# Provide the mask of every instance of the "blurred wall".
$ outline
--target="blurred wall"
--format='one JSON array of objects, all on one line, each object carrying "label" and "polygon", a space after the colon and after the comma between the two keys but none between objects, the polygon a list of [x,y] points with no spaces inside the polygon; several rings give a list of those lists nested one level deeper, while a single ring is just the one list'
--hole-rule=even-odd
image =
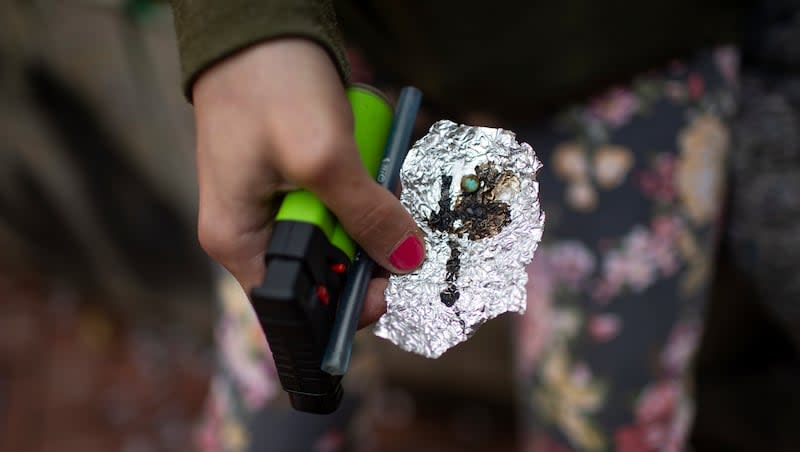
[{"label": "blurred wall", "polygon": [[[181,96],[178,61],[169,6],[143,1],[5,1],[0,8],[1,58],[0,107],[0,257],[18,270],[27,269],[74,282],[100,292],[129,315],[144,315],[158,321],[169,310],[180,310],[179,318],[193,317],[208,327],[210,280],[207,261],[196,242],[195,226],[196,196],[193,156],[193,133],[190,107]],[[158,309],[140,309],[143,299],[163,300]]]}]

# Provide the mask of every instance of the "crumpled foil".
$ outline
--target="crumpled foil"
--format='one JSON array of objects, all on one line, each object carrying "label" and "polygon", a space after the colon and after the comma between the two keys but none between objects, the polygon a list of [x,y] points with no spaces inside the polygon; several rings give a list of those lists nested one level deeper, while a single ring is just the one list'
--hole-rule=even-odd
[{"label": "crumpled foil", "polygon": [[545,217],[540,207],[536,174],[541,165],[530,145],[517,143],[515,134],[507,130],[459,125],[450,121],[439,121],[410,150],[400,173],[402,188],[401,201],[425,234],[427,257],[422,266],[411,274],[391,276],[386,290],[387,310],[377,323],[375,334],[391,341],[403,349],[434,359],[453,346],[468,339],[483,323],[505,312],[524,313],[526,306],[526,266],[531,260],[541,238]]}]

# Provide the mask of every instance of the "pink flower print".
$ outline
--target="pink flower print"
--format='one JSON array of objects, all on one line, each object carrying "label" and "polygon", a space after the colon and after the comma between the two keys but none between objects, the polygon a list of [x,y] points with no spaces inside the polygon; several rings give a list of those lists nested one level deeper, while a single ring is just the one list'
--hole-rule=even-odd
[{"label": "pink flower print", "polygon": [[222,450],[221,441],[219,437],[219,433],[208,427],[204,427],[196,433],[195,444],[196,450],[202,452],[217,452]]},{"label": "pink flower print", "polygon": [[651,222],[651,229],[653,237],[656,241],[672,242],[677,239],[679,233],[682,229],[684,225],[680,217],[676,216],[660,215],[661,216],[654,217]]},{"label": "pink flower print", "polygon": [[609,253],[607,264],[607,278],[627,284],[632,290],[639,292],[648,287],[653,281],[656,275],[654,266],[649,254],[651,241],[649,231],[638,224],[623,240],[622,249],[616,253]]},{"label": "pink flower print", "polygon": [[684,446],[691,420],[691,409],[684,398],[681,385],[677,379],[667,379],[652,384],[646,387],[638,397],[635,408],[635,420],[633,424],[618,429],[615,434],[615,440],[617,451],[633,452],[678,451]]},{"label": "pink flower print", "polygon": [[734,86],[738,85],[739,63],[739,53],[735,46],[723,46],[715,49],[713,57],[720,73],[724,79],[729,85]]},{"label": "pink flower print", "polygon": [[665,182],[669,181],[669,182],[673,181],[676,168],[676,161],[674,155],[669,153],[660,153],[656,158],[654,164],[654,169],[659,178]]},{"label": "pink flower print", "polygon": [[699,74],[691,73],[687,79],[687,91],[689,95],[690,99],[699,99],[703,95],[705,86],[703,78]]},{"label": "pink flower print", "polygon": [[671,420],[675,410],[680,392],[680,386],[677,380],[668,379],[670,380],[663,380],[647,387],[638,398],[635,411],[637,423],[642,424],[669,421]]},{"label": "pink flower print", "polygon": [[675,252],[674,243],[673,241],[652,240],[649,253],[656,267],[663,276],[672,276],[678,271],[680,264],[677,253]]},{"label": "pink flower print", "polygon": [[680,263],[676,249],[676,242],[680,233],[684,226],[683,221],[678,216],[662,216],[654,217],[651,224],[651,239],[649,253],[662,275],[669,276],[673,275],[678,270]]},{"label": "pink flower print", "polygon": [[606,280],[611,282],[613,286],[621,287],[627,280],[628,264],[626,257],[621,251],[611,251],[606,257],[605,266],[605,276]]},{"label": "pink flower print", "polygon": [[651,450],[658,450],[659,446],[667,440],[669,433],[668,425],[664,423],[651,423],[641,427],[645,442]]},{"label": "pink flower print", "polygon": [[218,337],[223,363],[230,373],[237,386],[241,391],[246,405],[249,409],[255,410],[261,407],[278,392],[278,386],[277,375],[271,355],[265,340],[253,341],[248,337],[247,330],[251,325],[228,321],[222,324]]},{"label": "pink flower print", "polygon": [[627,123],[630,119],[640,108],[640,103],[637,97],[629,91],[621,88],[613,88],[605,94],[591,101],[589,109],[590,113],[613,127],[619,127]]},{"label": "pink flower print", "polygon": [[697,347],[700,334],[700,329],[697,325],[688,323],[676,324],[671,333],[666,345],[661,353],[661,365],[666,373],[670,375],[681,375],[685,370]]},{"label": "pink flower print", "polygon": [[663,452],[680,452],[685,449],[685,445],[694,416],[694,412],[692,404],[686,399],[685,392],[681,391],[677,402],[677,406],[671,420],[667,437],[663,444]]},{"label": "pink flower print", "polygon": [[617,452],[647,452],[651,450],[645,439],[645,436],[642,428],[635,425],[629,425],[618,428],[615,434],[615,444]]},{"label": "pink flower print", "polygon": [[601,279],[592,289],[592,298],[600,304],[606,304],[611,299],[618,294],[620,289],[620,285],[615,285],[609,281],[605,279]]},{"label": "pink flower print", "polygon": [[344,450],[346,437],[341,431],[333,429],[325,433],[315,442],[313,450],[315,452],[336,452]]},{"label": "pink flower print", "polygon": [[621,328],[622,321],[618,315],[614,314],[599,314],[591,317],[587,325],[589,335],[596,341],[602,343],[607,342],[617,337]]},{"label": "pink flower print", "polygon": [[618,249],[610,252],[604,257],[603,268],[603,276],[598,284],[594,289],[593,296],[597,301],[606,302],[617,295],[627,280],[627,263],[625,257]]},{"label": "pink flower print", "polygon": [[623,238],[619,248],[608,252],[604,256],[602,277],[595,285],[592,292],[594,299],[600,302],[605,302],[617,295],[622,288],[626,287],[635,292],[640,292],[651,286],[659,275],[668,276],[677,271],[679,264],[675,243],[681,223],[675,218],[658,218],[653,224],[653,231],[638,224]]},{"label": "pink flower print", "polygon": [[653,283],[656,277],[656,269],[649,260],[634,256],[626,260],[625,264],[627,269],[627,282],[631,289],[636,293],[640,293],[643,291]]},{"label": "pink flower print", "polygon": [[554,276],[558,282],[566,283],[572,290],[577,290],[592,273],[596,265],[596,259],[589,249],[580,241],[566,241],[560,242],[546,249],[547,263],[550,267],[550,271]]},{"label": "pink flower print", "polygon": [[221,425],[220,416],[217,409],[213,407],[214,402],[213,397],[207,402],[205,419],[195,432],[193,441],[197,450],[201,452],[216,452],[222,450],[222,442],[220,436]]},{"label": "pink flower print", "polygon": [[641,256],[647,253],[650,241],[650,235],[648,230],[644,227],[640,225],[636,225],[630,233],[625,237],[623,245],[626,254],[633,256]]},{"label": "pink flower print", "polygon": [[592,374],[591,370],[588,365],[584,362],[576,362],[571,372],[570,377],[571,382],[576,386],[580,387],[584,387],[590,385],[592,381]]},{"label": "pink flower print", "polygon": [[677,166],[675,158],[672,154],[666,153],[660,153],[654,158],[652,169],[648,171],[643,171],[639,173],[638,178],[639,186],[646,196],[659,201],[669,202],[675,199],[677,193],[675,183],[675,171]]},{"label": "pink flower print", "polygon": [[203,418],[202,421],[193,434],[193,441],[198,451],[205,452],[217,452],[225,449],[222,434],[224,421],[227,416],[231,416],[231,410],[230,389],[227,382],[221,376],[214,376],[209,385],[208,395],[205,402]]}]

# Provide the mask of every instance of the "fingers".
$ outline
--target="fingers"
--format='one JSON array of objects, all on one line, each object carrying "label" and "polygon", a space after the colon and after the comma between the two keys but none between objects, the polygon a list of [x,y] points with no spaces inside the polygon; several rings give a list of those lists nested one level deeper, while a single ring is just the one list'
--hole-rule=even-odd
[{"label": "fingers", "polygon": [[270,221],[274,208],[273,197],[276,190],[284,182],[258,155],[264,151],[264,146],[258,141],[237,114],[218,109],[211,114],[198,107],[197,112],[198,131],[196,160],[197,168],[199,201],[198,206],[198,240],[207,254],[222,265],[237,279],[248,294],[253,287],[261,284],[264,274],[263,254],[267,246],[270,231]]},{"label": "fingers", "polygon": [[354,142],[351,138],[340,142],[335,148],[339,149],[331,159],[318,163],[311,176],[304,181],[305,186],[315,193],[335,214],[350,236],[381,266],[395,273],[407,273],[417,268],[424,261],[425,253],[421,232],[411,216],[392,193],[382,187],[370,177],[364,169],[356,151]]},{"label": "fingers", "polygon": [[202,190],[198,221],[198,238],[201,245],[208,255],[225,267],[241,284],[245,292],[249,294],[252,288],[262,283],[265,272],[265,267],[263,258],[270,234],[270,229],[266,221],[270,209],[262,204],[260,208],[248,207],[229,201],[232,193]]},{"label": "fingers", "polygon": [[377,321],[386,311],[386,304],[384,292],[388,284],[388,279],[385,277],[378,277],[371,280],[367,290],[364,305],[359,322],[358,328],[361,329]]}]

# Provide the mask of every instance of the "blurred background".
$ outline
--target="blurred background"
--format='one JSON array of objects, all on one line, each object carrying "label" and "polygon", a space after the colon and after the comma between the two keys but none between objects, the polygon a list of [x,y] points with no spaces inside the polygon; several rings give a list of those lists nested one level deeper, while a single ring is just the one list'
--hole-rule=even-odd
[{"label": "blurred background", "polygon": [[[370,418],[355,437],[377,437],[401,450],[513,450],[516,439],[509,318],[488,323],[471,342],[433,364],[399,353],[362,335],[349,387],[358,389],[339,417],[320,422],[288,412],[275,381],[258,377],[270,373],[270,357],[238,285],[208,261],[196,241],[192,111],[180,92],[180,72],[170,9],[165,3],[142,0],[7,0],[0,3],[0,451],[16,452],[246,450],[340,450],[358,400],[368,400],[360,416]],[[774,53],[750,60],[754,64],[743,84],[742,107],[734,133],[741,149],[732,157],[731,177],[745,195],[729,200],[728,219],[738,224],[720,245],[706,330],[693,368],[698,410],[692,440],[697,450],[800,450],[800,275],[796,274],[800,232],[800,79],[797,74],[800,51],[800,17]],[[245,387],[252,408],[277,399],[250,424],[225,421],[225,396],[230,379]],[[325,433],[312,445],[291,445],[307,434]],[[218,323],[220,310],[232,313],[236,322]]]},{"label": "blurred background", "polygon": [[9,1],[0,4],[0,231],[0,451],[108,451],[193,450],[192,435],[206,398],[213,363],[212,322],[215,297],[211,266],[197,244],[194,224],[196,207],[191,109],[180,94],[178,60],[169,6],[140,1]]}]

